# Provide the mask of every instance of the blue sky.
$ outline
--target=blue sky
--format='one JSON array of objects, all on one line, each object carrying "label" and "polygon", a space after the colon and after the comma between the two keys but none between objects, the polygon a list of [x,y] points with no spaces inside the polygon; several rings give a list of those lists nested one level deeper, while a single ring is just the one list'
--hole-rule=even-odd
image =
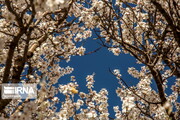
[{"label": "blue sky", "polygon": [[[65,61],[61,63],[60,64],[61,68],[63,65],[64,67],[69,66],[74,68],[72,75],[76,76],[76,79],[80,86],[79,91],[87,92],[86,83],[86,76],[95,73],[95,78],[94,76],[95,81],[94,90],[97,90],[97,93],[101,88],[105,88],[107,89],[109,93],[108,98],[109,96],[109,111],[112,117],[113,115],[114,117],[113,107],[118,105],[121,109],[121,104],[122,104],[119,97],[118,98],[115,91],[118,86],[119,86],[118,81],[109,71],[109,67],[111,70],[116,69],[120,69],[120,71],[124,80],[129,84],[127,85],[134,85],[139,81],[127,73],[127,71],[128,67],[132,67],[140,68],[140,65],[136,64],[136,60],[131,56],[128,54],[121,54],[118,56],[114,56],[112,52],[110,52],[105,48],[103,48],[97,52],[88,55],[82,56],[72,56],[71,61],[67,63]],[[94,50],[100,46],[101,45],[97,44],[97,40],[92,40],[88,39],[85,45],[86,49],[86,53]],[[59,81],[60,85],[62,83],[70,82],[69,80],[69,76],[65,76],[67,77],[62,77]]]}]

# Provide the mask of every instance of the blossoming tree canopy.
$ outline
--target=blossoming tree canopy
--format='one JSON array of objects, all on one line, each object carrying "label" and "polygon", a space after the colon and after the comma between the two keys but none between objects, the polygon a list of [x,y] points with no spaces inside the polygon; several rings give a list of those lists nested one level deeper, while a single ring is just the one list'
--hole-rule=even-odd
[{"label": "blossoming tree canopy", "polygon": [[[68,119],[83,120],[106,120],[110,119],[125,120],[131,119],[136,120],[142,119],[147,120],[176,120],[180,119],[180,103],[179,99],[180,89],[180,0],[0,0],[0,83],[34,83],[38,84],[37,99],[32,100],[28,99],[23,100],[17,99],[3,99],[0,97],[0,119],[28,119],[33,120],[40,119],[64,120]],[[88,38],[96,40],[99,44],[101,48],[89,53],[93,53],[104,47],[116,56],[123,54],[128,54],[137,60],[137,64],[141,64],[141,71],[132,66],[127,70],[129,74],[138,80],[138,83],[133,86],[129,86],[125,76],[121,75],[120,70],[117,69],[113,70],[109,69],[109,73],[120,82],[115,91],[122,102],[122,108],[119,106],[114,106],[115,117],[110,114],[112,112],[108,110],[108,92],[106,88],[102,88],[99,92],[94,87],[94,78],[95,74],[87,75],[86,80],[86,85],[88,92],[83,91],[79,91],[80,84],[76,80],[76,76],[71,76],[70,80],[65,84],[60,84],[62,76],[70,74],[75,70],[71,67],[62,67],[60,63],[63,61],[70,61],[72,56],[79,56],[88,55],[84,44]],[[152,87],[153,83],[157,88]],[[64,96],[64,101],[60,98]],[[2,90],[0,88],[0,96]]]}]

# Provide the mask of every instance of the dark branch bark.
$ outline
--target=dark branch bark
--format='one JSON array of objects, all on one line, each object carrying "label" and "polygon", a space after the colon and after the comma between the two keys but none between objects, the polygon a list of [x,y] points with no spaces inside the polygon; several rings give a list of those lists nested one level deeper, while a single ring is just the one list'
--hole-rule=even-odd
[{"label": "dark branch bark", "polygon": [[[152,74],[157,86],[159,94],[159,96],[161,100],[161,105],[163,106],[167,101],[164,90],[163,89],[162,78],[161,73],[157,70],[156,70],[152,67],[149,66],[149,68],[151,72],[151,74]],[[175,120],[175,117],[173,112],[172,111],[169,115],[167,109],[166,111],[167,113],[172,120]]]},{"label": "dark branch bark", "polygon": [[24,31],[20,31],[18,35],[14,37],[13,41],[12,41],[9,49],[7,58],[6,63],[6,65],[3,77],[3,81],[1,82],[6,83],[8,83],[9,79],[8,80],[10,73],[10,69],[12,65],[12,61],[14,54],[15,49],[18,44],[19,41],[21,37],[24,33]]}]

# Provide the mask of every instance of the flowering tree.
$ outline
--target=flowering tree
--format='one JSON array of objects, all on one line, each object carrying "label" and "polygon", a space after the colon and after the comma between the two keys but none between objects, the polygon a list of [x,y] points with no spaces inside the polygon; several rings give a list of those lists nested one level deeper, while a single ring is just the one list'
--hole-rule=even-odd
[{"label": "flowering tree", "polygon": [[[39,86],[37,99],[33,100],[28,99],[24,100],[0,99],[0,119],[36,119],[40,120],[47,119],[57,119],[64,120],[72,118],[76,120],[93,119],[98,119],[103,120],[110,119],[125,120],[131,119],[136,120],[140,119],[151,120],[175,120],[180,118],[180,104],[177,100],[180,93],[180,27],[180,17],[179,8],[180,2],[177,0],[120,0],[113,1],[109,0],[15,0],[1,0],[0,3],[0,61],[0,83],[37,83]],[[137,63],[142,65],[140,72],[132,67],[128,69],[129,74],[138,79],[138,84],[130,87],[118,69],[110,71],[119,81],[120,87],[117,88],[116,93],[121,98],[122,104],[122,111],[120,111],[118,106],[114,106],[115,118],[109,117],[108,104],[108,90],[102,89],[98,92],[93,89],[94,81],[94,74],[86,76],[88,92],[78,91],[78,85],[76,81],[75,76],[71,76],[71,81],[67,84],[63,85],[58,83],[62,76],[69,74],[74,70],[68,66],[65,68],[61,67],[59,63],[65,60],[70,61],[71,56],[79,55],[80,56],[84,55],[86,48],[77,45],[93,35],[92,33],[96,35],[97,40],[101,42],[101,47],[105,47],[115,55],[124,54],[129,54],[137,59]],[[56,95],[59,93],[65,95],[65,101],[60,101]],[[168,96],[164,90],[172,88],[172,93]],[[152,80],[156,84],[157,88],[151,88]],[[173,85],[169,86],[168,82],[174,81]],[[80,96],[76,99],[73,97]]]}]

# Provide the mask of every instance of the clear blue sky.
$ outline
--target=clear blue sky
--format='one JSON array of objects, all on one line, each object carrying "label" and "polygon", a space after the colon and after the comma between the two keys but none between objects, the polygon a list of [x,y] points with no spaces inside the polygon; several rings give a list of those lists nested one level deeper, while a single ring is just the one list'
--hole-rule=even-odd
[{"label": "clear blue sky", "polygon": [[[108,98],[109,96],[109,111],[112,117],[113,115],[114,117],[113,107],[118,105],[121,109],[121,104],[122,104],[119,97],[118,98],[115,91],[118,86],[119,86],[118,81],[109,71],[109,67],[111,70],[116,69],[120,69],[121,74],[124,79],[128,84],[129,85],[134,85],[139,81],[130,76],[127,72],[128,67],[132,67],[140,68],[140,65],[137,65],[135,59],[131,56],[129,54],[125,55],[126,54],[121,54],[118,56],[114,56],[112,52],[110,52],[105,48],[100,49],[98,52],[83,56],[74,56],[72,57],[70,62],[67,63],[65,62],[60,63],[61,68],[63,65],[64,67],[69,66],[74,68],[72,75],[76,76],[76,79],[79,84],[80,89],[79,91],[87,92],[86,83],[86,79],[85,79],[87,75],[92,75],[90,74],[95,73],[95,83],[94,88],[98,93],[101,88],[105,88],[107,89],[109,93]],[[94,50],[100,46],[101,45],[97,44],[97,40],[88,39],[85,45],[87,51],[85,52],[89,52]],[[67,77],[62,77],[59,81],[60,85],[62,83],[70,82],[69,80],[69,76],[65,76]]]}]

